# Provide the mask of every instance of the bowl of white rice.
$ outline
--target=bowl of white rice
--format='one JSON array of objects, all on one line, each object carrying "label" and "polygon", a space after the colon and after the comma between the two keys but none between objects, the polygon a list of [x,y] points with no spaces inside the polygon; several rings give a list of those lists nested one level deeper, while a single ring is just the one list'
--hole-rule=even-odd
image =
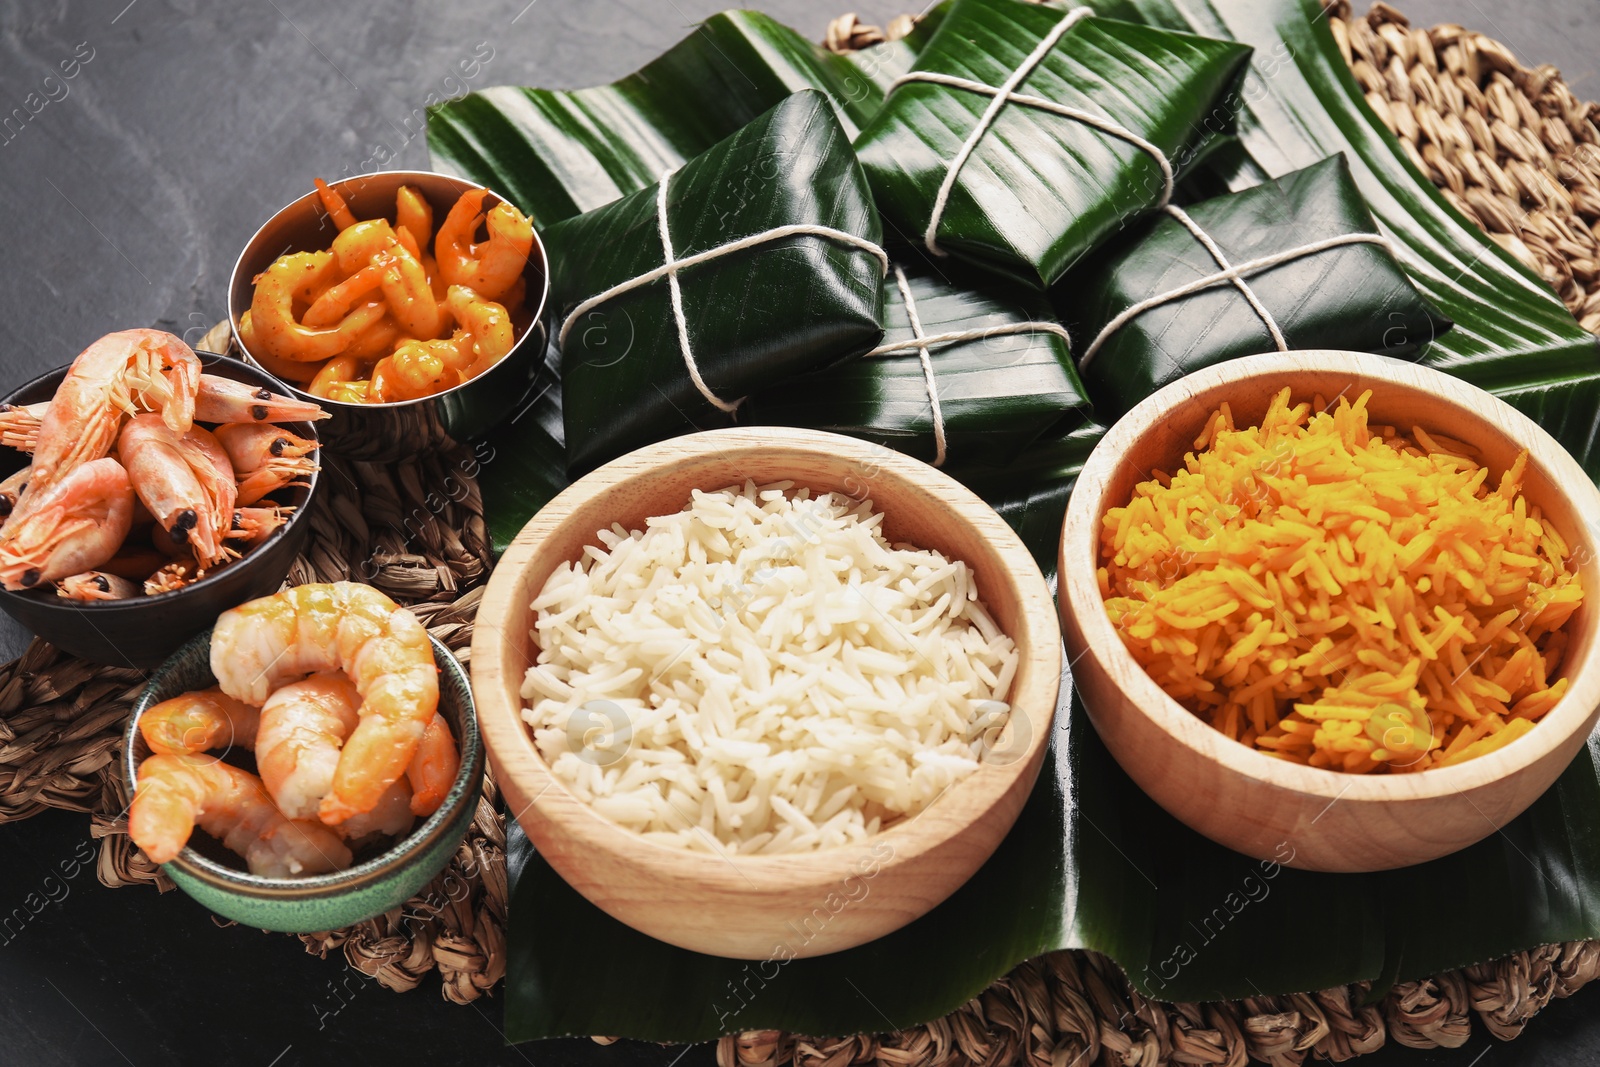
[{"label": "bowl of white rice", "polygon": [[1061,636],[1048,585],[1018,536],[979,498],[940,471],[881,446],[824,432],[765,427],[702,432],[653,445],[609,463],[574,483],[528,523],[496,566],[478,613],[470,663],[481,729],[507,805],[552,867],[597,907],[644,933],[691,950],[748,960],[807,957],[853,947],[897,929],[943,901],[974,873],[1009,831],[1037,778],[1051,734],[1061,669]]}]

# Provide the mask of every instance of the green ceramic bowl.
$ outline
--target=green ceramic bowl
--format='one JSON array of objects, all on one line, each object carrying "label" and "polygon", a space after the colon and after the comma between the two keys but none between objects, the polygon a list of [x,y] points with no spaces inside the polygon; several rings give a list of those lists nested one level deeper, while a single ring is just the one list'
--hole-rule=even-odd
[{"label": "green ceramic bowl", "polygon": [[[261,929],[297,933],[332,930],[369,919],[404,903],[442,870],[465,835],[475,815],[482,782],[484,759],[468,677],[454,656],[437,639],[432,642],[440,674],[440,710],[454,731],[462,757],[460,772],[441,808],[392,848],[347,870],[301,879],[273,879],[251,875],[242,869],[242,862],[208,840],[202,846],[209,855],[190,845],[162,869],[182,890],[216,914]],[[186,643],[154,673],[135,706],[126,732],[123,771],[131,793],[139,764],[149,753],[138,728],[141,717],[151,706],[182,693],[216,685],[209,663],[210,631]]]}]

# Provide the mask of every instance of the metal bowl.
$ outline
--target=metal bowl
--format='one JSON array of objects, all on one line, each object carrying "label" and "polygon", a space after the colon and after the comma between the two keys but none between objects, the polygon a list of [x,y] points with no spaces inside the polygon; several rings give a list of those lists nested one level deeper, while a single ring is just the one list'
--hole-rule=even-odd
[{"label": "metal bowl", "polygon": [[[544,318],[549,289],[548,260],[538,232],[525,271],[527,305],[534,320],[509,353],[487,371],[452,389],[414,401],[383,404],[351,404],[317,397],[289,385],[292,395],[318,403],[333,416],[320,424],[323,446],[331,453],[357,460],[389,462],[483,437],[523,400],[544,357],[549,334]],[[314,189],[275,213],[247,243],[233,271],[229,291],[229,320],[235,345],[255,363],[240,339],[238,323],[251,304],[255,277],[281,255],[294,252],[327,250],[338,232]],[[416,187],[431,205],[438,224],[463,192],[483,187],[461,178],[425,171],[383,171],[330,183],[359,218],[394,217],[395,192],[404,184]],[[490,189],[485,209],[506,199]]]},{"label": "metal bowl", "polygon": [[[61,598],[48,591],[15,592],[0,590],[0,608],[34,633],[66,652],[99,663],[143,668],[158,665],[192,635],[211,626],[220,612],[278,589],[312,529],[308,513],[319,488],[321,475],[313,472],[308,485],[274,494],[274,498],[295,508],[285,525],[234,563],[182,589],[157,595],[101,602],[80,602]],[[205,373],[233,379],[286,395],[289,387],[263,370],[229,357],[198,352]],[[29,404],[51,399],[69,368],[63,366],[29,382],[2,399],[4,403]],[[0,448],[0,478],[27,465],[28,456]],[[315,440],[323,423],[288,422],[282,424],[301,437]]]}]

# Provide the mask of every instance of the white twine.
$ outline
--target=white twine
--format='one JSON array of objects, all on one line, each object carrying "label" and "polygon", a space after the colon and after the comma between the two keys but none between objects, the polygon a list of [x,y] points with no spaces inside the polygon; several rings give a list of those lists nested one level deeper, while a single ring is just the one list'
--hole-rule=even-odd
[{"label": "white twine", "polygon": [[683,360],[693,383],[704,398],[716,408],[730,414],[736,412],[744,398],[731,402],[723,400],[712,391],[701,375],[691,346],[678,273],[683,270],[737,252],[794,236],[816,236],[850,245],[871,253],[879,260],[881,274],[887,274],[890,266],[887,254],[879,245],[848,232],[816,224],[790,224],[763,231],[681,259],[676,258],[670,234],[667,213],[668,182],[673,172],[667,171],[660,177],[657,201],[658,227],[664,258],[662,266],[618,284],[580,303],[565,319],[558,337],[558,346],[564,349],[573,326],[588,312],[618,296],[654,283],[664,277],[669,280],[671,301]]},{"label": "white twine", "polygon": [[1378,234],[1355,233],[1337,236],[1251,260],[1194,280],[1167,292],[1137,302],[1108,322],[1085,351],[1079,363],[1079,368],[1086,368],[1099,350],[1116,330],[1146,311],[1216,285],[1231,282],[1236,278],[1337,247],[1356,244],[1372,244],[1390,247],[1386,238]]},{"label": "white twine", "polygon": [[932,411],[936,452],[933,466],[941,467],[947,457],[946,431],[930,349],[937,346],[1002,336],[1041,332],[1052,333],[1062,338],[1070,347],[1070,335],[1066,329],[1054,322],[1036,321],[1019,322],[930,335],[925,334],[908,281],[902,268],[894,266],[896,282],[905,304],[913,335],[910,339],[882,344],[867,353],[864,358],[877,358],[915,349],[918,354]]},{"label": "white twine", "polygon": [[1078,7],[1067,14],[998,88],[977,81],[929,71],[913,71],[899,77],[891,84],[890,91],[908,82],[923,82],[943,85],[993,97],[991,102],[949,166],[937,195],[924,237],[925,246],[935,255],[947,255],[937,244],[937,231],[959,173],[984,135],[1008,103],[1020,104],[1080,122],[1131,144],[1150,155],[1162,171],[1164,182],[1163,192],[1156,206],[1165,207],[1171,199],[1174,186],[1174,173],[1170,162],[1160,148],[1145,138],[1108,118],[1039,97],[1015,92],[1016,88],[1026,79],[1073,25],[1095,13],[1087,7]]},{"label": "white twine", "polygon": [[[1246,281],[1241,277],[1236,276],[1231,281],[1267,328],[1279,352],[1288,351],[1287,342],[1277,322]],[[1183,209],[1174,205],[1167,205],[1165,211],[1180,222],[1206,249],[1218,267],[1225,271],[1230,270],[1232,266],[1218,245]]]}]

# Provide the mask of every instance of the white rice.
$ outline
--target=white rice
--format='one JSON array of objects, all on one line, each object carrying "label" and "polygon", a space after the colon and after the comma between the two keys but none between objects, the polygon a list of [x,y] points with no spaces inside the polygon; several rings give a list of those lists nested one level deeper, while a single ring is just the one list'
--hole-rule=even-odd
[{"label": "white rice", "polygon": [[750,854],[807,851],[861,840],[931,804],[949,786],[974,772],[1011,711],[1004,701],[1018,665],[1014,644],[985,613],[971,570],[934,552],[886,542],[870,502],[750,482],[718,492],[695,491],[683,512],[647,519],[647,531],[604,530],[579,562],[561,564],[532,603],[539,656],[522,686],[525,718],[547,763],[574,794],[620,825],[667,845]]}]

